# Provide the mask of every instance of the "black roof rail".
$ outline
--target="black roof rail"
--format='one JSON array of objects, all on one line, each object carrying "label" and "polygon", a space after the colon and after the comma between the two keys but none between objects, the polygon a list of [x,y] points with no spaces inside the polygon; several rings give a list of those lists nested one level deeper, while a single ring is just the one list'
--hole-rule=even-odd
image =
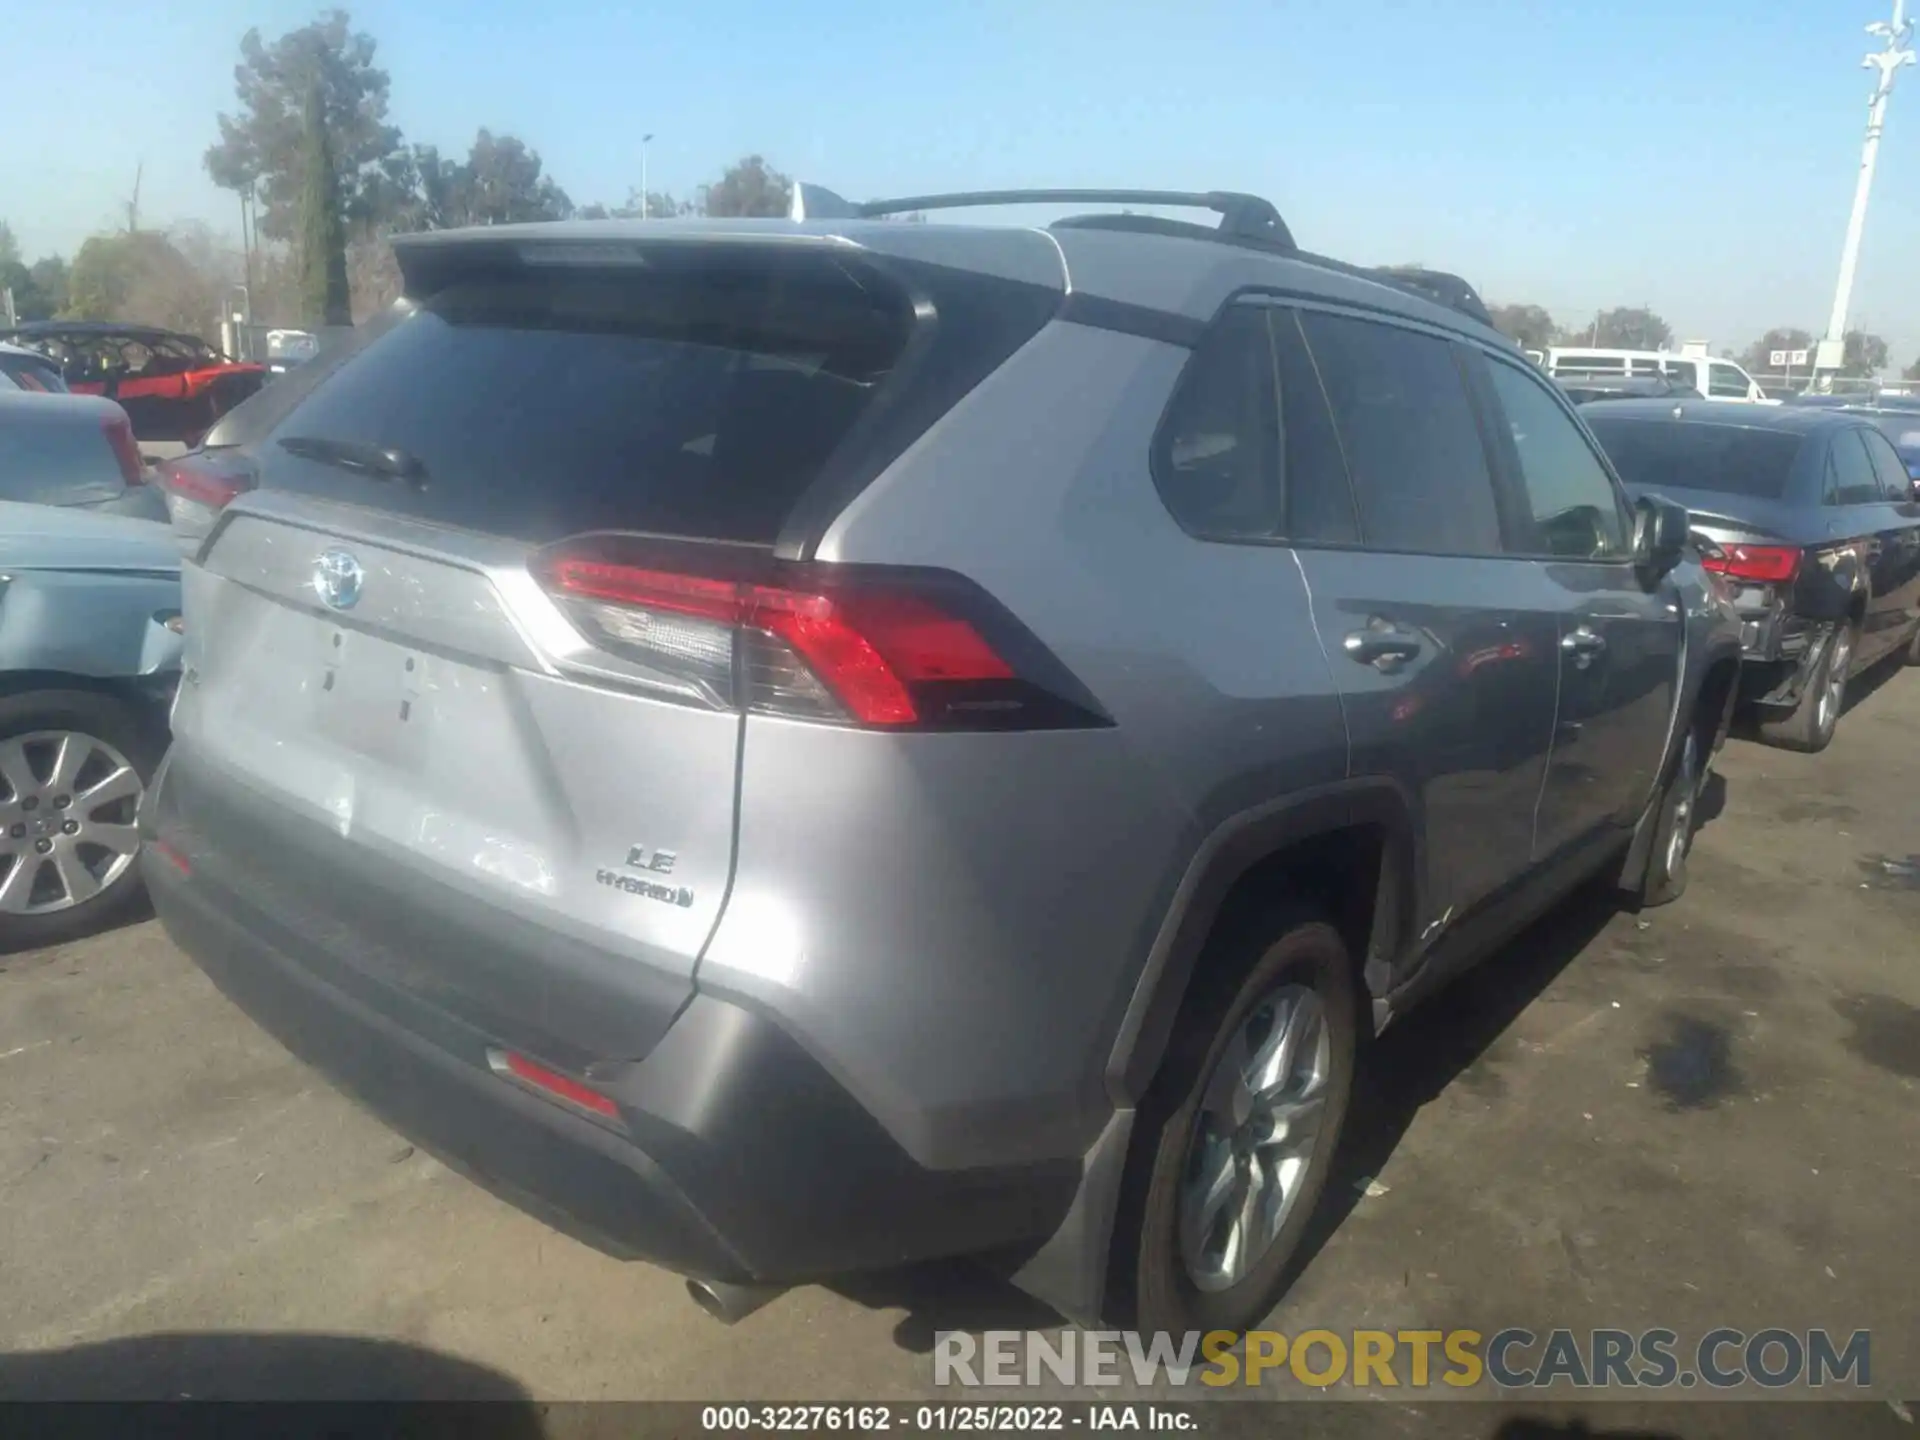
[{"label": "black roof rail", "polygon": [[1095,204],[1140,205],[1209,210],[1222,216],[1217,235],[1263,239],[1290,250],[1295,248],[1293,237],[1276,207],[1258,196],[1228,191],[1191,192],[1119,189],[1024,189],[936,194],[850,203],[812,186],[796,186],[794,218],[823,217],[868,218],[930,210],[1034,204]]},{"label": "black roof rail", "polygon": [[1378,267],[1375,273],[1380,278],[1469,316],[1492,329],[1494,322],[1483,300],[1467,281],[1455,274],[1408,266]]},{"label": "black roof rail", "polygon": [[1302,261],[1387,285],[1445,307],[1494,329],[1490,311],[1473,287],[1458,275],[1411,266],[1364,267],[1301,251],[1276,207],[1258,196],[1228,191],[1192,192],[1110,189],[1025,189],[937,194],[853,203],[819,186],[795,183],[790,218],[869,218],[928,210],[1048,203],[1137,205],[1210,210],[1223,216],[1216,229],[1163,217],[1128,214],[1095,214],[1069,217],[1055,222],[1052,228],[1117,230],[1219,240],[1278,252]]}]

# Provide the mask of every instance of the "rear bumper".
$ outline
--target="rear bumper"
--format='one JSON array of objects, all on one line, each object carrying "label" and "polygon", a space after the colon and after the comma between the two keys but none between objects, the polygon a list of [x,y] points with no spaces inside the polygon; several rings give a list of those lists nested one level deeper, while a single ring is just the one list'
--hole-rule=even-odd
[{"label": "rear bumper", "polygon": [[1739,696],[1742,703],[1769,708],[1790,708],[1797,704],[1823,652],[1832,626],[1788,614],[1768,636],[1766,645],[1747,647],[1741,673]]},{"label": "rear bumper", "polygon": [[324,951],[318,943],[149,847],[144,864],[155,908],[170,936],[243,1011],[401,1133],[510,1202],[611,1255],[652,1261],[689,1276],[733,1282],[794,1283],[950,1255],[1030,1247],[1059,1227],[1080,1177],[1071,1162],[993,1170],[931,1171],[917,1165],[815,1060],[770,1018],[697,994],[640,1061],[593,1065],[586,1078],[620,1107],[617,1122],[591,1118],[496,1074],[487,1059],[497,1039]]}]

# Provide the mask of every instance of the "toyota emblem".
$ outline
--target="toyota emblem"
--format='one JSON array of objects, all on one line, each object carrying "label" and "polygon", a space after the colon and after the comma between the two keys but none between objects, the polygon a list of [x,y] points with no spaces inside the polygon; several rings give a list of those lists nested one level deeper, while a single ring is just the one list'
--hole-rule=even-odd
[{"label": "toyota emblem", "polygon": [[351,609],[360,597],[364,581],[364,568],[350,552],[339,549],[325,551],[316,561],[312,581],[315,592],[328,607],[337,610]]}]

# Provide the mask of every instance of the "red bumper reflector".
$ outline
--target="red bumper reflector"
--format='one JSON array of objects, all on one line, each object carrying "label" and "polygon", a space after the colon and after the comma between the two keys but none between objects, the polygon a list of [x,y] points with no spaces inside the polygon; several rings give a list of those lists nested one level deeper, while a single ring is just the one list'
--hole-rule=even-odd
[{"label": "red bumper reflector", "polygon": [[192,875],[191,863],[181,854],[161,840],[154,839],[147,842],[148,848],[154,853],[166,860],[184,875]]},{"label": "red bumper reflector", "polygon": [[525,1083],[584,1109],[608,1118],[619,1118],[619,1109],[611,1099],[570,1078],[548,1069],[514,1052],[495,1052],[508,1073]]}]

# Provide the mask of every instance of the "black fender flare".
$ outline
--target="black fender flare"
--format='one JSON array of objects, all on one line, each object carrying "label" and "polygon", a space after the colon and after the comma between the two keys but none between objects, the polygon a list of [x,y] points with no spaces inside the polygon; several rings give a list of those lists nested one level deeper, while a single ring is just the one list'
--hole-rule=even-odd
[{"label": "black fender flare", "polygon": [[1197,848],[1152,945],[1110,1051],[1105,1082],[1116,1106],[1132,1107],[1156,1075],[1206,943],[1233,888],[1261,861],[1303,842],[1362,826],[1378,826],[1383,834],[1382,862],[1368,949],[1361,972],[1378,1024],[1384,1019],[1383,1005],[1419,906],[1423,841],[1411,799],[1387,776],[1343,780],[1236,814],[1216,827]]}]

